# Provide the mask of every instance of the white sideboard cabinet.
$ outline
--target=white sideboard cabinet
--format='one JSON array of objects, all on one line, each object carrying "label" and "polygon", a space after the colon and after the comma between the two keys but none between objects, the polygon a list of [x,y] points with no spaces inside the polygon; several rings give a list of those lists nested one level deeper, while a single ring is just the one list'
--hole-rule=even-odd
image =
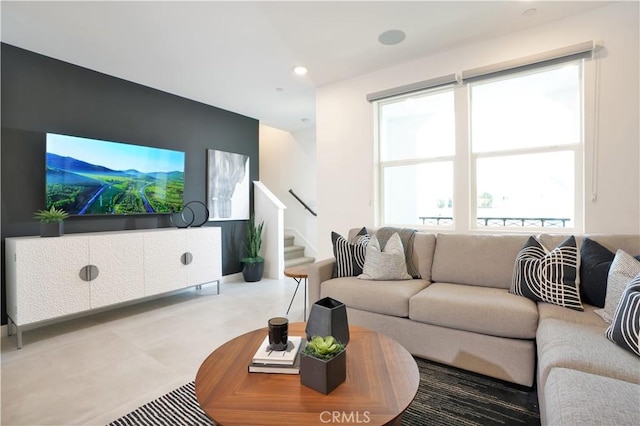
[{"label": "white sideboard cabinet", "polygon": [[222,279],[221,250],[221,233],[219,227],[183,228],[77,234],[71,234],[56,238],[24,237],[6,238],[6,302],[10,334],[15,325],[18,340],[18,348],[22,347],[22,327],[65,316],[216,281]]},{"label": "white sideboard cabinet", "polygon": [[[176,230],[172,233],[152,232],[144,234],[144,247],[157,247],[157,250],[145,250],[144,262],[145,280],[145,294],[149,296],[205,283],[219,280],[221,276],[221,249],[220,228],[208,227],[204,228],[189,228]],[[220,259],[213,264],[210,259]],[[209,241],[218,241],[215,245]]]}]

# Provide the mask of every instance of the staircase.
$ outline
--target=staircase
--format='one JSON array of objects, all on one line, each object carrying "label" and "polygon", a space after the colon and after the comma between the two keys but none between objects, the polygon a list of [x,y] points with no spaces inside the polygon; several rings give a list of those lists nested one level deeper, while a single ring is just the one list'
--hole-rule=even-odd
[{"label": "staircase", "polygon": [[284,235],[284,252],[285,268],[294,266],[310,264],[314,262],[316,258],[309,257],[304,256],[305,246],[300,246],[294,245],[294,236],[290,235]]}]

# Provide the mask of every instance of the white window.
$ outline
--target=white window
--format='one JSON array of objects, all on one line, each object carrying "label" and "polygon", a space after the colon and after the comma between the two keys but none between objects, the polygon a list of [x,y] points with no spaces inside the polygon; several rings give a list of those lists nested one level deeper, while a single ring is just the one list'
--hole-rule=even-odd
[{"label": "white window", "polygon": [[442,218],[442,224],[452,225],[453,181],[453,165],[455,154],[455,125],[453,88],[449,88],[419,93],[378,103],[379,176],[382,202],[380,214],[382,223],[401,225],[419,225],[428,217]]},{"label": "white window", "polygon": [[576,223],[576,197],[581,191],[577,190],[582,159],[582,103],[581,64],[575,62],[470,84],[470,133],[472,180],[471,217],[479,228],[490,226],[574,228]]},{"label": "white window", "polygon": [[[378,225],[449,228],[462,231],[481,229],[561,228],[580,229],[582,225],[583,103],[582,60],[531,69],[520,73],[511,72],[499,77],[401,96],[376,102],[378,162]],[[456,135],[456,129],[468,129],[468,134]],[[467,99],[456,105],[454,99]],[[455,209],[456,203],[465,210]]]}]

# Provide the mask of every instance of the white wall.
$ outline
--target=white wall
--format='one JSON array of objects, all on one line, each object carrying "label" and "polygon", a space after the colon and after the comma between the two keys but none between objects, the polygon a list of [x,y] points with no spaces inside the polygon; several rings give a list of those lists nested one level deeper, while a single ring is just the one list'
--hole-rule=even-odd
[{"label": "white wall", "polygon": [[[505,37],[490,39],[319,88],[316,95],[318,176],[319,236],[318,259],[333,256],[329,236],[332,230],[345,235],[350,228],[374,225],[373,190],[373,108],[364,98],[370,93],[468,69],[542,52],[594,39],[605,47],[599,54],[600,59],[587,67],[590,72],[597,69],[599,96],[597,108],[597,138],[587,133],[585,168],[585,233],[640,233],[639,116],[639,8],[637,2],[624,2],[596,9],[590,12]],[[593,201],[591,195],[593,171],[592,164],[594,140],[597,140],[597,199]],[[587,123],[587,130],[592,130],[592,121]],[[585,88],[591,94],[595,87]]]},{"label": "white wall", "polygon": [[264,259],[264,269],[263,276],[267,278],[280,279],[284,278],[284,211],[286,208],[264,184],[263,182],[258,181],[254,181],[254,199],[255,221],[256,225],[264,222],[260,254]]},{"label": "white wall", "polygon": [[288,191],[292,189],[311,209],[317,212],[317,171],[315,127],[293,133],[287,132],[261,124],[259,130],[259,137],[260,179],[280,200],[287,208],[284,212],[284,225],[286,232],[295,236],[295,243],[306,247],[305,256],[316,257],[318,219],[307,211]]}]

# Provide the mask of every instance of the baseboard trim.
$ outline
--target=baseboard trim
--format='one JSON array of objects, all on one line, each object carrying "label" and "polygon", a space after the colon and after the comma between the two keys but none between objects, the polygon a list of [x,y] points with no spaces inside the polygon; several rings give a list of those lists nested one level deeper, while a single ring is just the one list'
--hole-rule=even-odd
[{"label": "baseboard trim", "polygon": [[244,280],[244,279],[241,272],[239,272],[234,274],[224,275],[220,281],[220,283],[224,283],[233,282],[240,280]]}]

